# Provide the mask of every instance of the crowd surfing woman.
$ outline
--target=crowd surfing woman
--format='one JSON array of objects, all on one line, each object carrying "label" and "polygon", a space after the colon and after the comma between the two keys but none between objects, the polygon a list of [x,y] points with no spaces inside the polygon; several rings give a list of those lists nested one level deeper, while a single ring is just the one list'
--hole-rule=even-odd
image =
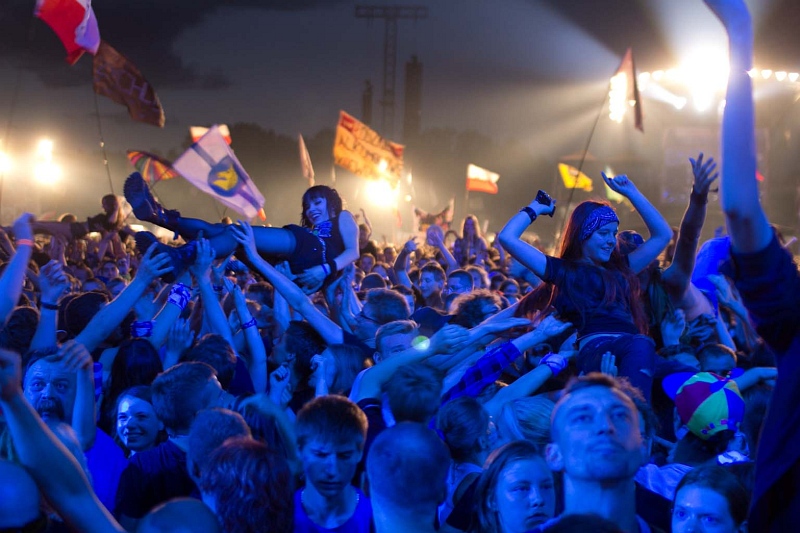
[{"label": "crowd surfing woman", "polygon": [[627,198],[642,218],[651,236],[635,250],[624,256],[617,245],[619,221],[615,211],[607,202],[585,201],[578,205],[572,213],[565,229],[558,257],[548,256],[520,239],[523,232],[539,216],[553,213],[556,201],[541,203],[535,200],[510,219],[499,235],[500,243],[512,256],[552,286],[551,304],[555,307],[560,319],[574,324],[577,329],[578,366],[582,372],[600,371],[603,354],[610,352],[616,356],[619,375],[627,377],[649,400],[655,367],[656,355],[654,342],[646,336],[647,322],[639,296],[639,286],[636,274],[653,262],[669,242],[672,235],[670,226],[627,176],[608,177],[603,173],[603,180],[611,189]]},{"label": "crowd surfing woman", "polygon": [[[317,292],[327,280],[333,279],[338,271],[359,258],[358,228],[352,213],[343,209],[343,201],[336,190],[321,184],[307,189],[302,198],[301,226],[292,224],[279,228],[253,226],[257,250],[261,254],[287,258],[296,282],[307,293]],[[127,178],[124,187],[124,194],[138,219],[153,223],[175,232],[188,241],[201,236],[209,240],[217,258],[227,257],[239,246],[231,231],[233,226],[184,217],[177,211],[164,209],[153,197],[140,174],[134,173]],[[172,253],[176,273],[193,261],[194,249],[193,242]],[[156,239],[151,233],[141,232],[137,236],[137,247],[144,250]]]}]

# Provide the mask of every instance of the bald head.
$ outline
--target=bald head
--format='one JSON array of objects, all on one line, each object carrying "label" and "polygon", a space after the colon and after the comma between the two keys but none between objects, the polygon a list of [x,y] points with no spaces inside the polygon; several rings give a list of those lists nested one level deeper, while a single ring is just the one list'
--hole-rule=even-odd
[{"label": "bald head", "polygon": [[189,498],[177,498],[169,501],[151,510],[149,514],[144,517],[137,528],[137,533],[220,533],[221,529],[215,515],[205,504],[198,500]]},{"label": "bald head", "polygon": [[33,479],[23,467],[5,460],[0,460],[0,529],[12,529],[19,528],[37,519],[40,512],[40,493]]},{"label": "bald head", "polygon": [[[419,423],[403,422],[382,432],[376,439],[370,449],[367,460],[367,469],[373,505],[383,505],[407,511],[426,512],[431,506],[435,508],[444,498],[446,493],[445,482],[450,456],[446,447],[433,431]],[[414,486],[414,490],[407,489]]]}]

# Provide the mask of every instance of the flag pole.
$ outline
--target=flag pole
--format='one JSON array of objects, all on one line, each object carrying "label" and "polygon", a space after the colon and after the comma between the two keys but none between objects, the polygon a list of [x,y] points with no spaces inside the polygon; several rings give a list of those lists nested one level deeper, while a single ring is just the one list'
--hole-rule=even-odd
[{"label": "flag pole", "polygon": [[98,129],[99,139],[99,144],[101,148],[103,157],[103,163],[106,170],[110,188],[112,194],[115,194],[105,147],[102,129],[99,106],[97,93],[93,90]]},{"label": "flag pole", "polygon": [[575,178],[573,185],[570,189],[566,205],[563,210],[563,220],[560,226],[560,235],[563,235],[564,228],[568,219],[570,209],[575,189],[577,188],[578,182],[578,178],[582,170],[592,139],[604,110],[609,97],[609,92],[607,88],[597,116],[591,129],[578,166],[577,168],[578,174]]}]

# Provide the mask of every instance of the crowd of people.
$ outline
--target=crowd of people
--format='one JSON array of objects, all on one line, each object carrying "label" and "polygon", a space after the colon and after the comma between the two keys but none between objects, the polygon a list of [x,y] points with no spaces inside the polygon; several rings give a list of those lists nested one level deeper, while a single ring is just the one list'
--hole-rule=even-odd
[{"label": "crowd of people", "polygon": [[[0,318],[0,531],[376,533],[677,532],[786,532],[800,519],[800,435],[798,367],[800,355],[800,273],[760,206],[756,176],[752,87],[753,24],[743,0],[703,0],[728,31],[731,67],[722,131],[721,165],[703,153],[689,162],[694,179],[689,202],[677,233],[627,176],[603,177],[607,186],[630,201],[650,235],[621,230],[615,210],[605,201],[585,201],[571,212],[559,244],[547,250],[529,230],[558,203],[543,192],[506,222],[493,241],[483,235],[477,217],[467,216],[454,242],[437,230],[399,245],[374,242],[366,212],[352,215],[335,189],[319,184],[303,194],[301,224],[279,228],[192,219],[162,207],[137,173],[128,178],[123,192],[137,219],[169,229],[180,240],[167,242],[127,227],[120,198],[104,196],[102,213],[82,222],[70,214],[48,223],[23,215],[0,238]],[[700,244],[709,193],[718,186],[728,234]]]}]

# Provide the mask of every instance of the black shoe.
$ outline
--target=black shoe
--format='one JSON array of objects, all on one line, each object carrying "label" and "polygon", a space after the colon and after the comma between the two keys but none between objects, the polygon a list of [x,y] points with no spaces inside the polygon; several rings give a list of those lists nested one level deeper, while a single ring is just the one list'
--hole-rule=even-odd
[{"label": "black shoe", "polygon": [[133,209],[133,214],[140,220],[153,223],[171,230],[175,231],[177,220],[180,216],[179,212],[175,210],[167,210],[162,207],[153,196],[144,180],[139,172],[133,172],[126,180],[123,188],[124,196]]},{"label": "black shoe", "polygon": [[165,282],[171,283],[195,261],[197,254],[197,250],[195,242],[193,241],[179,247],[172,247],[159,242],[155,235],[149,232],[143,231],[136,233],[134,237],[137,250],[143,255],[153,243],[156,243],[156,253],[167,253],[170,258],[173,270],[163,275],[162,278]]}]

